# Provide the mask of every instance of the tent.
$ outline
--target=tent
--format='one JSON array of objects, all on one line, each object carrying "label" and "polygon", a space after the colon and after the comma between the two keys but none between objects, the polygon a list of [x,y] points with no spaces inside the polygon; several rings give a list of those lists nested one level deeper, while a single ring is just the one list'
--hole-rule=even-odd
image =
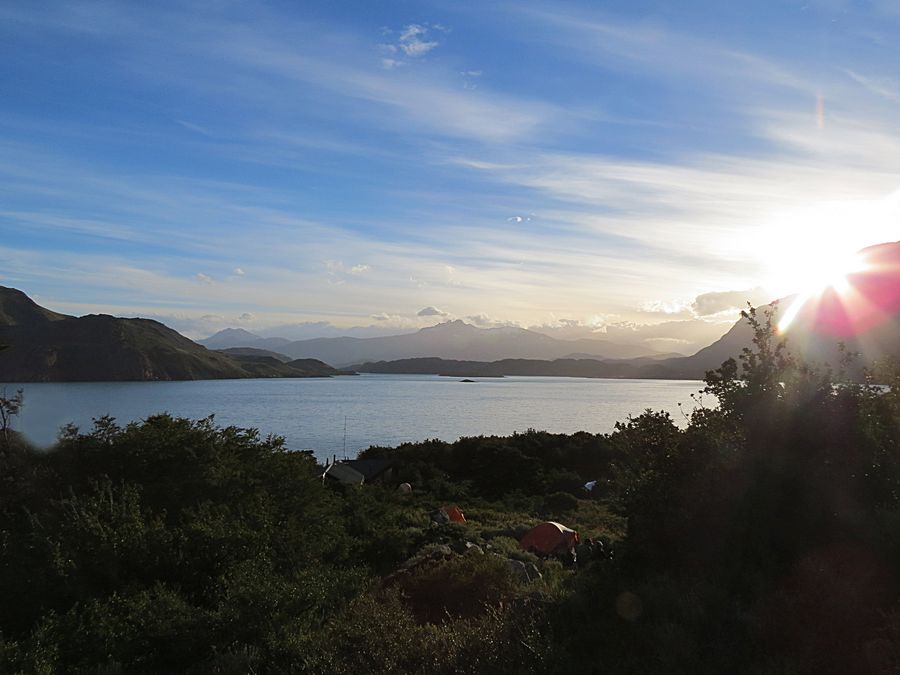
[{"label": "tent", "polygon": [[533,551],[545,555],[567,551],[573,548],[579,541],[579,536],[577,532],[565,526],[553,521],[546,521],[534,527],[526,533],[520,542],[521,547],[526,550]]},{"label": "tent", "polygon": [[451,522],[462,523],[467,523],[463,513],[457,505],[446,505],[440,509],[445,512]]}]

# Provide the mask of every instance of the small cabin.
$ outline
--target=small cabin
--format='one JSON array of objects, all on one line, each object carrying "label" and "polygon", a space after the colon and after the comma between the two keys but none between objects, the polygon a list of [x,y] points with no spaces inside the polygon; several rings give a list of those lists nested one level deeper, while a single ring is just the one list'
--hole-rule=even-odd
[{"label": "small cabin", "polygon": [[326,468],[323,474],[323,479],[327,477],[345,484],[355,484],[389,482],[394,478],[394,461],[389,459],[362,459],[337,461],[335,457]]}]

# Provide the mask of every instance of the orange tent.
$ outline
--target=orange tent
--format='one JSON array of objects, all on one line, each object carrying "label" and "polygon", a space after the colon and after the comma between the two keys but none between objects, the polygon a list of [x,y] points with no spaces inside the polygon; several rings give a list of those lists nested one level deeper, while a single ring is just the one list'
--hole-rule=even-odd
[{"label": "orange tent", "polygon": [[451,522],[462,523],[466,523],[466,520],[464,514],[457,505],[448,505],[441,508],[441,510],[445,512]]},{"label": "orange tent", "polygon": [[579,541],[579,536],[577,532],[556,522],[548,521],[536,526],[526,533],[519,543],[523,549],[546,555],[558,552],[567,551],[574,547]]}]

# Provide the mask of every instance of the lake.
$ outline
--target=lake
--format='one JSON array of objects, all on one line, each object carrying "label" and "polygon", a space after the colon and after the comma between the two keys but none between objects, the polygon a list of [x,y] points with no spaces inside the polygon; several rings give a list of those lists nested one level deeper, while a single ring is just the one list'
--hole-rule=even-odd
[{"label": "lake", "polygon": [[450,441],[468,435],[507,435],[532,428],[559,433],[612,431],[615,422],[649,409],[668,411],[679,425],[686,425],[685,415],[696,405],[690,397],[704,386],[700,381],[620,380],[548,377],[483,378],[472,384],[441,376],[364,374],[360,376],[316,379],[278,379],[105,383],[32,383],[4,385],[8,395],[21,387],[25,392],[25,407],[15,426],[40,445],[51,445],[61,427],[71,421],[86,431],[94,417],[110,414],[122,424],[165,411],[178,416],[199,418],[214,414],[218,424],[257,428],[264,434],[272,433],[284,436],[290,449],[311,449],[320,460],[334,454],[354,456],[357,450],[373,445],[390,445],[433,438]]}]

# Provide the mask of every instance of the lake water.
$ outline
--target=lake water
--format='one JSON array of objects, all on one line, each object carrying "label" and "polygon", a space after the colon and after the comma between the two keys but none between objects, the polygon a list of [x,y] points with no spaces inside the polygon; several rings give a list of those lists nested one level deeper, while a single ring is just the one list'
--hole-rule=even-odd
[{"label": "lake water", "polygon": [[507,435],[532,428],[554,432],[610,432],[616,422],[649,409],[668,411],[679,425],[686,424],[685,414],[695,407],[690,395],[703,388],[699,381],[623,380],[541,377],[484,378],[471,385],[454,378],[420,375],[367,375],[319,379],[280,379],[107,383],[44,383],[4,385],[8,395],[21,387],[25,392],[25,407],[15,425],[39,445],[50,445],[63,425],[72,422],[86,430],[94,417],[110,414],[123,423],[165,411],[178,416],[199,418],[214,414],[218,424],[253,428],[284,436],[290,449],[312,449],[319,459],[344,452],[346,423],[346,449],[349,456],[370,445],[390,445],[433,438],[452,441],[464,435]]}]

